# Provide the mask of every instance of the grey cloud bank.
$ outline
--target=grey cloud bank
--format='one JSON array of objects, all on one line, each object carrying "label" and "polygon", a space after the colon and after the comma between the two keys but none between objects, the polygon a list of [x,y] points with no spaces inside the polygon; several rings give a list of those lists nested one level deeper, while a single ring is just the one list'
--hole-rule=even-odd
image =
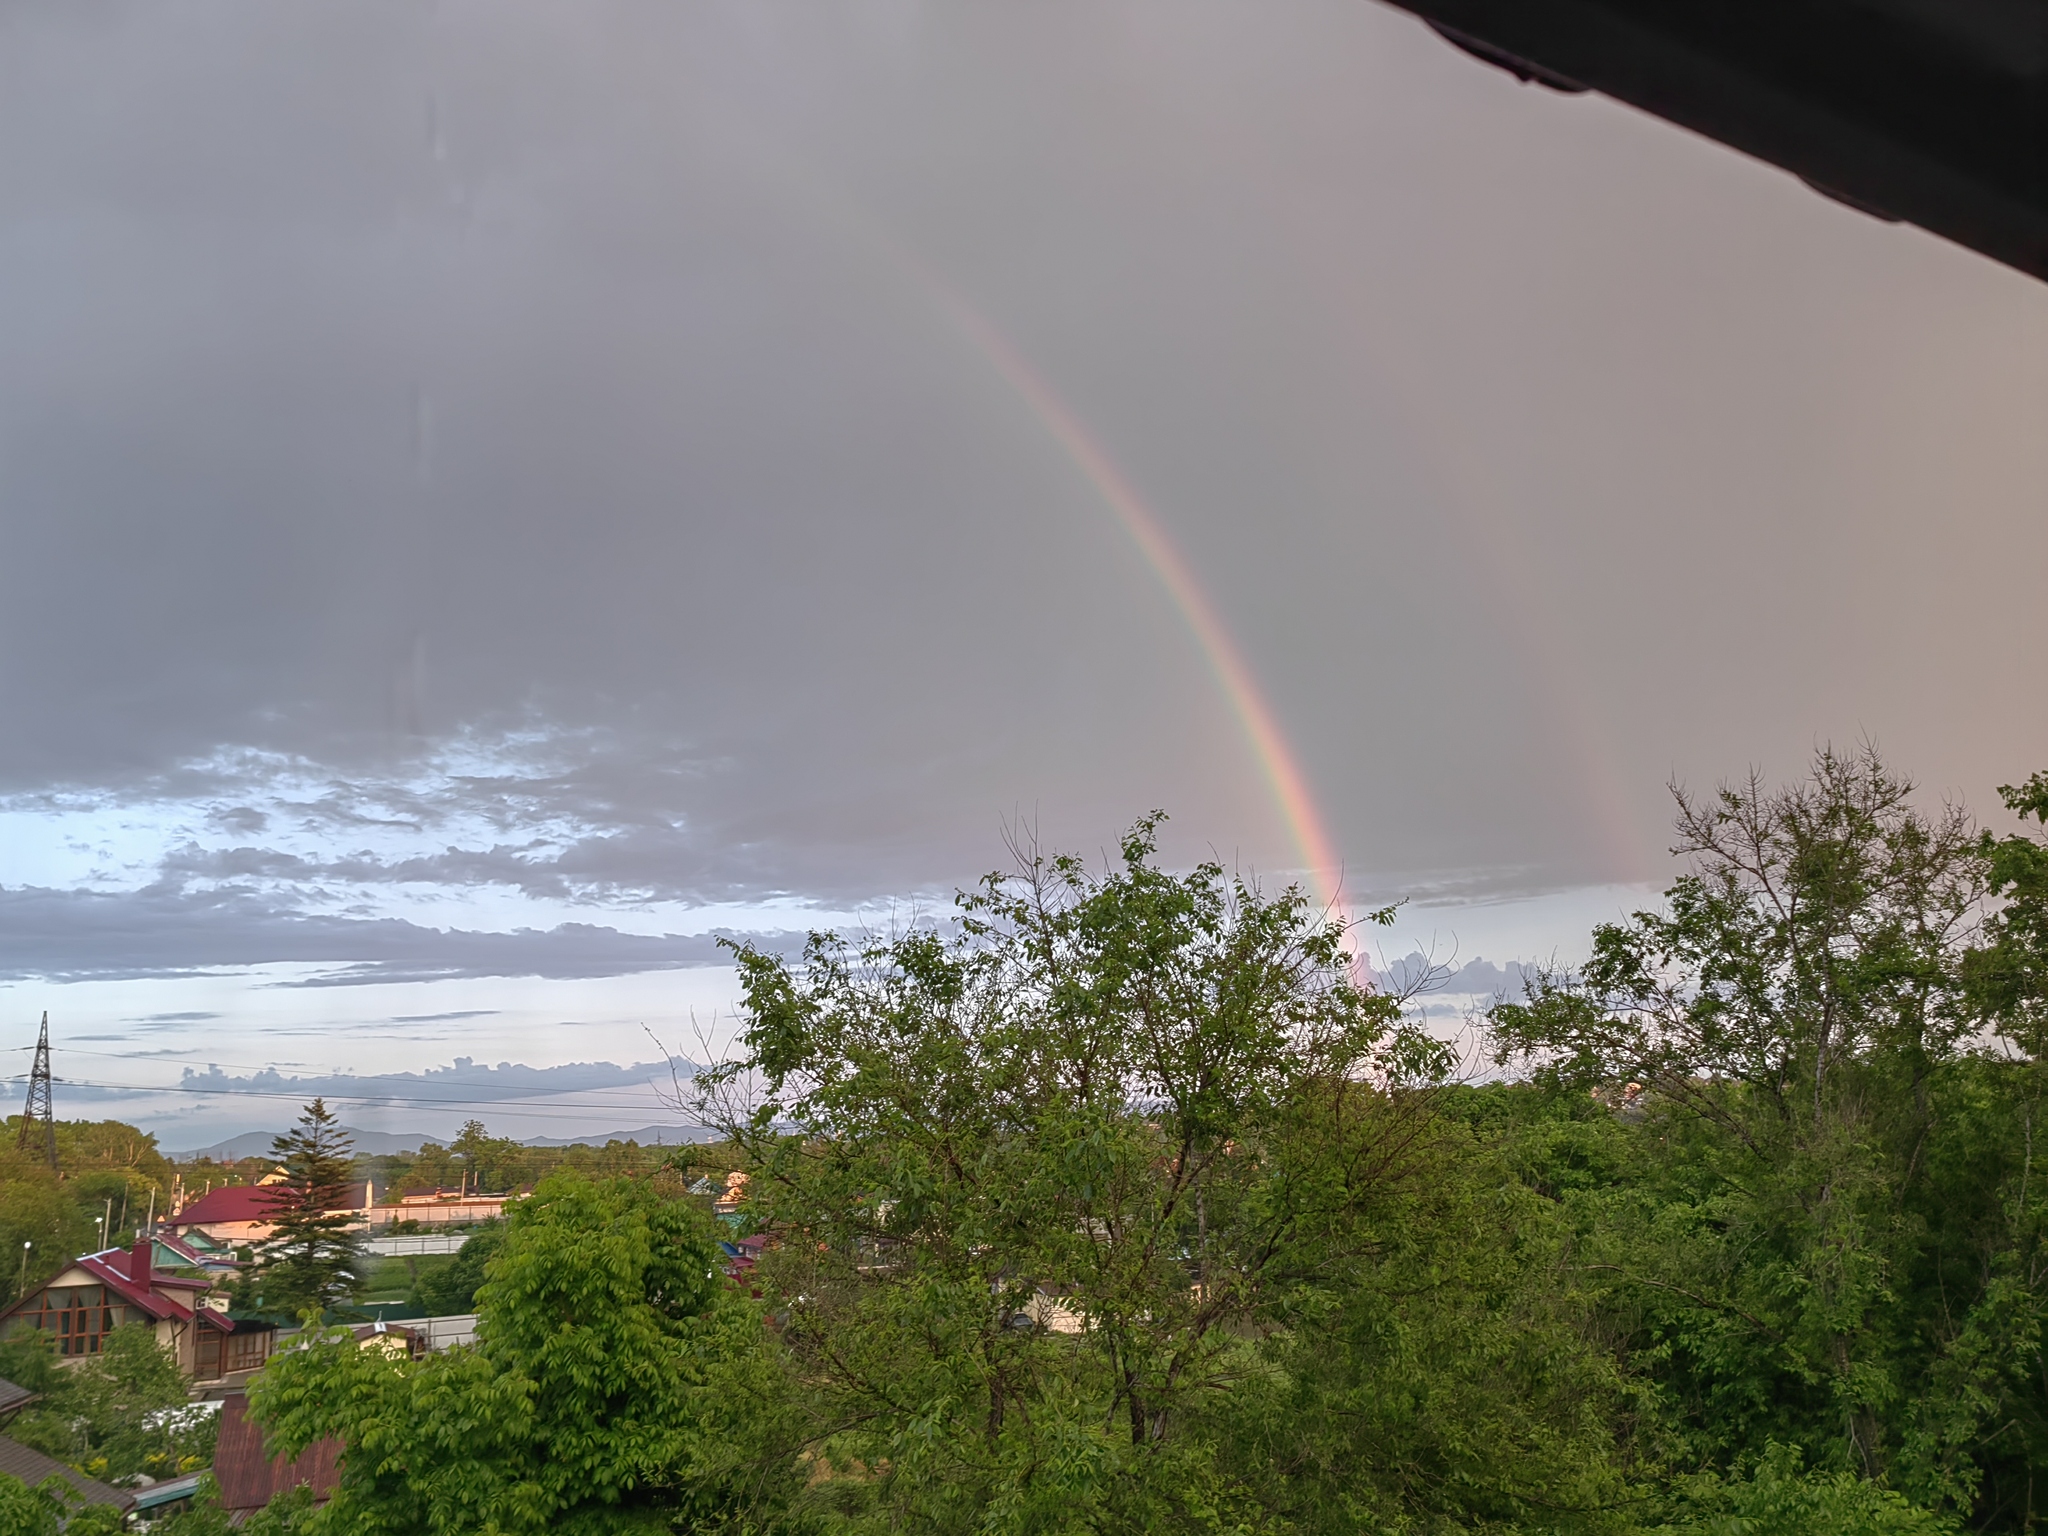
[{"label": "grey cloud bank", "polygon": [[[718,934],[638,936],[587,923],[565,923],[545,931],[484,932],[436,929],[394,918],[363,918],[281,911],[268,902],[240,895],[151,890],[113,893],[32,889],[0,890],[0,977],[65,980],[175,977],[206,969],[296,963],[324,964],[334,968],[274,985],[320,987],[493,976],[596,977],[723,962]],[[776,950],[801,942],[797,935],[773,933],[728,936]],[[204,1013],[176,1013],[141,1021],[160,1024],[203,1020]],[[419,1018],[466,1016],[459,1011]]]},{"label": "grey cloud bank", "polygon": [[[187,1068],[176,1081],[149,1090],[74,1076],[62,1087],[68,1115],[113,1115],[169,1137],[179,1149],[215,1137],[212,1153],[220,1154],[219,1138],[244,1127],[287,1124],[300,1105],[319,1095],[357,1129],[360,1150],[387,1151],[408,1138],[415,1147],[422,1135],[445,1142],[467,1118],[481,1118],[492,1132],[595,1134],[656,1116],[676,1123],[666,1136],[673,1143],[693,1134],[672,1106],[679,1086],[694,1069],[686,1060],[641,1063],[577,1062],[542,1069],[503,1061],[493,1066],[462,1056],[446,1067],[406,1073],[245,1072]],[[267,1138],[242,1135],[237,1156],[265,1151]]]}]

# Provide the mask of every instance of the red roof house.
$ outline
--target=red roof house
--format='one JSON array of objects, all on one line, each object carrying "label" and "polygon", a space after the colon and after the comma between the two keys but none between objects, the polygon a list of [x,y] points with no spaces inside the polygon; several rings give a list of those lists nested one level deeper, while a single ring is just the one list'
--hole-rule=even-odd
[{"label": "red roof house", "polygon": [[224,1296],[212,1296],[212,1279],[169,1273],[153,1268],[153,1242],[145,1237],[131,1250],[112,1249],[74,1259],[62,1272],[0,1314],[0,1336],[36,1329],[53,1334],[62,1360],[79,1360],[101,1352],[106,1334],[125,1323],[151,1324],[159,1344],[171,1349],[182,1370],[199,1379],[217,1379],[232,1371],[256,1369],[269,1354],[275,1329],[259,1321],[229,1319]]},{"label": "red roof house", "polygon": [[197,1200],[188,1202],[164,1224],[168,1233],[179,1238],[196,1229],[215,1242],[231,1247],[238,1244],[260,1242],[272,1235],[277,1194],[271,1187],[254,1185],[216,1187]]},{"label": "red roof house", "polygon": [[[196,1200],[189,1201],[163,1224],[169,1233],[181,1239],[195,1231],[226,1247],[263,1242],[273,1233],[278,1200],[290,1197],[284,1191],[271,1185],[228,1185],[211,1190]],[[362,1205],[341,1208],[353,1214],[367,1214],[372,1206],[370,1184],[364,1183]]]}]

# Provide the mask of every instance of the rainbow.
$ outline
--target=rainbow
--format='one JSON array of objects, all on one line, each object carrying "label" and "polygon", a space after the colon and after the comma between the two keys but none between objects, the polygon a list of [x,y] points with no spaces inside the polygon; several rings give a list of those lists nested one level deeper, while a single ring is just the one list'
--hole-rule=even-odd
[{"label": "rainbow", "polygon": [[1192,635],[1239,724],[1300,857],[1311,892],[1334,915],[1341,915],[1341,861],[1305,774],[1249,666],[1192,568],[1118,464],[1057,392],[998,328],[946,283],[927,272],[920,274],[951,322],[1025,404],[1119,523],[1168,595]]},{"label": "rainbow", "polygon": [[1106,448],[1088,431],[1077,414],[1001,330],[878,218],[795,155],[763,138],[745,138],[765,185],[778,185],[825,227],[875,255],[900,278],[906,278],[1026,406],[1111,513],[1162,586],[1193,637],[1237,721],[1299,857],[1308,890],[1332,916],[1342,917],[1342,863],[1303,771],[1247,663],[1187,560]]}]

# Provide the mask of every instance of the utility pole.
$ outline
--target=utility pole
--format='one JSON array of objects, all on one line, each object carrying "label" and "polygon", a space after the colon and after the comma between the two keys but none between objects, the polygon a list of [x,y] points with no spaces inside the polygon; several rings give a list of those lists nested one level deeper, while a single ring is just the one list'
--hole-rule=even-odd
[{"label": "utility pole", "polygon": [[45,1155],[52,1170],[59,1168],[54,1127],[47,1014],[45,1010],[35,1052],[25,1108],[18,1140],[19,1149],[33,1156],[40,1150]]}]

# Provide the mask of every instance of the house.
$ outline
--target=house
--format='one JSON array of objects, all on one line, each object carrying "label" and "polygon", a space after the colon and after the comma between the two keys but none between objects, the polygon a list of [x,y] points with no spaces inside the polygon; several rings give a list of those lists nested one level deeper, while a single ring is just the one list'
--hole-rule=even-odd
[{"label": "house", "polygon": [[[197,1199],[186,1203],[162,1225],[171,1236],[190,1242],[196,1236],[227,1249],[265,1241],[274,1233],[278,1196],[273,1189],[278,1180],[273,1175],[255,1185],[228,1185],[210,1190]],[[336,1209],[368,1219],[372,1210],[372,1186],[366,1180],[361,1203]]]},{"label": "house", "polygon": [[727,1277],[741,1284],[750,1284],[750,1277],[757,1266],[761,1255],[768,1247],[775,1246],[773,1238],[766,1234],[756,1234],[734,1240],[721,1239],[719,1245],[725,1260],[724,1269]]},{"label": "house", "polygon": [[738,1222],[741,1207],[745,1202],[749,1176],[745,1171],[735,1170],[726,1175],[723,1192],[713,1202],[714,1212],[730,1224]]},{"label": "house", "polygon": [[263,1185],[221,1186],[182,1206],[162,1226],[174,1238],[189,1240],[196,1236],[225,1249],[265,1241],[274,1231],[275,1196]]},{"label": "house", "polygon": [[133,1494],[97,1481],[60,1462],[4,1436],[0,1436],[0,1472],[17,1478],[32,1489],[54,1475],[62,1478],[70,1484],[78,1501],[86,1505],[108,1505],[127,1513],[136,1500]]},{"label": "house", "polygon": [[429,1352],[429,1337],[426,1329],[416,1324],[387,1323],[381,1319],[373,1323],[352,1326],[350,1330],[360,1349],[376,1349],[389,1358],[419,1360]]},{"label": "house", "polygon": [[310,1484],[316,1504],[325,1503],[339,1483],[341,1442],[331,1439],[316,1442],[292,1459],[267,1454],[260,1427],[246,1416],[246,1398],[238,1392],[224,1400],[213,1469],[219,1492],[219,1503],[233,1524],[240,1524],[280,1492]]},{"label": "house", "polygon": [[229,1318],[224,1297],[212,1295],[214,1279],[167,1272],[154,1267],[154,1243],[145,1237],[131,1250],[110,1249],[76,1259],[55,1277],[0,1314],[0,1337],[35,1328],[53,1334],[60,1359],[70,1363],[100,1353],[106,1334],[128,1322],[151,1324],[159,1344],[171,1350],[181,1370],[198,1380],[213,1380],[259,1367],[272,1351],[275,1329],[261,1320]]}]

